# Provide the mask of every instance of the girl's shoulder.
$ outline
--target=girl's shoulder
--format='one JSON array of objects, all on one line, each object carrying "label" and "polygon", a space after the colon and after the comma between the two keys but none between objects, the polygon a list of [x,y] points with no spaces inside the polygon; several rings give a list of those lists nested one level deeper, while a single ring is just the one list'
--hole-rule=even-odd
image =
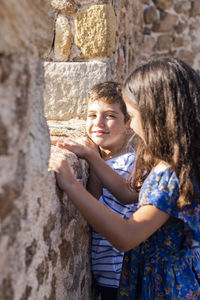
[{"label": "girl's shoulder", "polygon": [[151,204],[160,208],[166,212],[171,208],[176,207],[177,201],[179,197],[179,182],[178,178],[173,170],[170,166],[166,164],[161,162],[154,168],[151,171],[144,182],[141,189],[139,197],[140,201],[140,205]]},{"label": "girl's shoulder", "polygon": [[166,170],[171,168],[169,164],[164,161],[161,161],[151,170],[156,173],[160,173],[166,171]]},{"label": "girl's shoulder", "polygon": [[144,186],[148,181],[148,185],[152,183],[152,188],[159,189],[159,191],[166,191],[166,187],[168,187],[171,191],[174,187],[174,189],[177,189],[179,184],[179,180],[176,174],[170,165],[162,161],[154,167],[149,174],[146,179],[144,183]]},{"label": "girl's shoulder", "polygon": [[166,181],[170,180],[171,177],[177,178],[175,179],[178,180],[178,178],[175,173],[172,167],[168,164],[163,161],[161,161],[153,168],[152,169],[146,178],[145,182],[146,181],[152,181],[156,180],[158,182],[165,182],[166,184]]}]

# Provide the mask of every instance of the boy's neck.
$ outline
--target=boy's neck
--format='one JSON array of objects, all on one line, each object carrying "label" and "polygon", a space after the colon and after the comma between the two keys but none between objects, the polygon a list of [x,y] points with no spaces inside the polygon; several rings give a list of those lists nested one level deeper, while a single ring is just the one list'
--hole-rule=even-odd
[{"label": "boy's neck", "polygon": [[108,149],[100,148],[101,154],[104,161],[105,159],[105,161],[113,158],[123,154],[127,152],[126,146],[124,143],[121,148],[116,150],[116,151]]}]

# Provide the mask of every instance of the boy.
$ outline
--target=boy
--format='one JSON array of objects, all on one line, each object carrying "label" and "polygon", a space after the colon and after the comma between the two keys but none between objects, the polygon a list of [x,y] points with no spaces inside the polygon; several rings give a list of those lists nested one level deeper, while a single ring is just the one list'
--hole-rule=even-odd
[{"label": "boy", "polygon": [[[131,173],[134,164],[135,154],[133,149],[128,142],[132,134],[129,126],[130,122],[125,103],[122,98],[121,89],[119,83],[109,81],[95,85],[89,92],[88,97],[87,122],[86,127],[88,137],[98,148],[102,158],[112,169],[125,178]],[[93,229],[92,232],[92,270],[100,290],[101,296],[101,300],[113,300],[117,299],[117,295],[123,258],[123,253],[114,248],[109,242]],[[126,205],[119,202],[101,183],[97,178],[91,168],[88,184],[88,191],[96,197],[102,203],[111,210],[123,218],[127,218],[136,210],[137,204]]]}]

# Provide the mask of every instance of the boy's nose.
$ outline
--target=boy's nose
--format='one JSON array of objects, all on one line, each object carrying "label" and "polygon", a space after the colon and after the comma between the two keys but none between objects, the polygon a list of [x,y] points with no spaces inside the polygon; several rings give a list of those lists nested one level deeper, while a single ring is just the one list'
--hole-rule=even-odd
[{"label": "boy's nose", "polygon": [[95,125],[102,126],[104,125],[104,121],[102,116],[98,116],[95,120]]}]

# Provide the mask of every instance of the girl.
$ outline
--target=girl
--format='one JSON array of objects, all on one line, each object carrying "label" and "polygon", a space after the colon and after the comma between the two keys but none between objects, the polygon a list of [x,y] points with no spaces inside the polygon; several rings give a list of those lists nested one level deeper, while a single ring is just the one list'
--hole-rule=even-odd
[{"label": "girl", "polygon": [[[129,76],[124,85],[123,94],[131,119],[131,126],[140,138],[140,144],[137,150],[136,166],[134,174],[134,181],[130,185],[132,189],[140,190],[139,199],[139,209],[127,220],[120,218],[98,202],[76,181],[66,161],[54,160],[54,166],[58,183],[93,227],[104,236],[117,248],[121,251],[127,251],[124,258],[123,267],[118,298],[122,300],[129,299],[142,299],[146,300],[159,299],[200,299],[200,168],[200,77],[192,68],[180,60],[171,58],[152,61],[140,67]],[[96,172],[97,176],[102,176],[98,172],[99,158],[95,152],[79,145],[69,144],[63,146],[88,160]],[[119,178],[113,179],[118,181],[115,186],[117,191],[120,184]]]}]

